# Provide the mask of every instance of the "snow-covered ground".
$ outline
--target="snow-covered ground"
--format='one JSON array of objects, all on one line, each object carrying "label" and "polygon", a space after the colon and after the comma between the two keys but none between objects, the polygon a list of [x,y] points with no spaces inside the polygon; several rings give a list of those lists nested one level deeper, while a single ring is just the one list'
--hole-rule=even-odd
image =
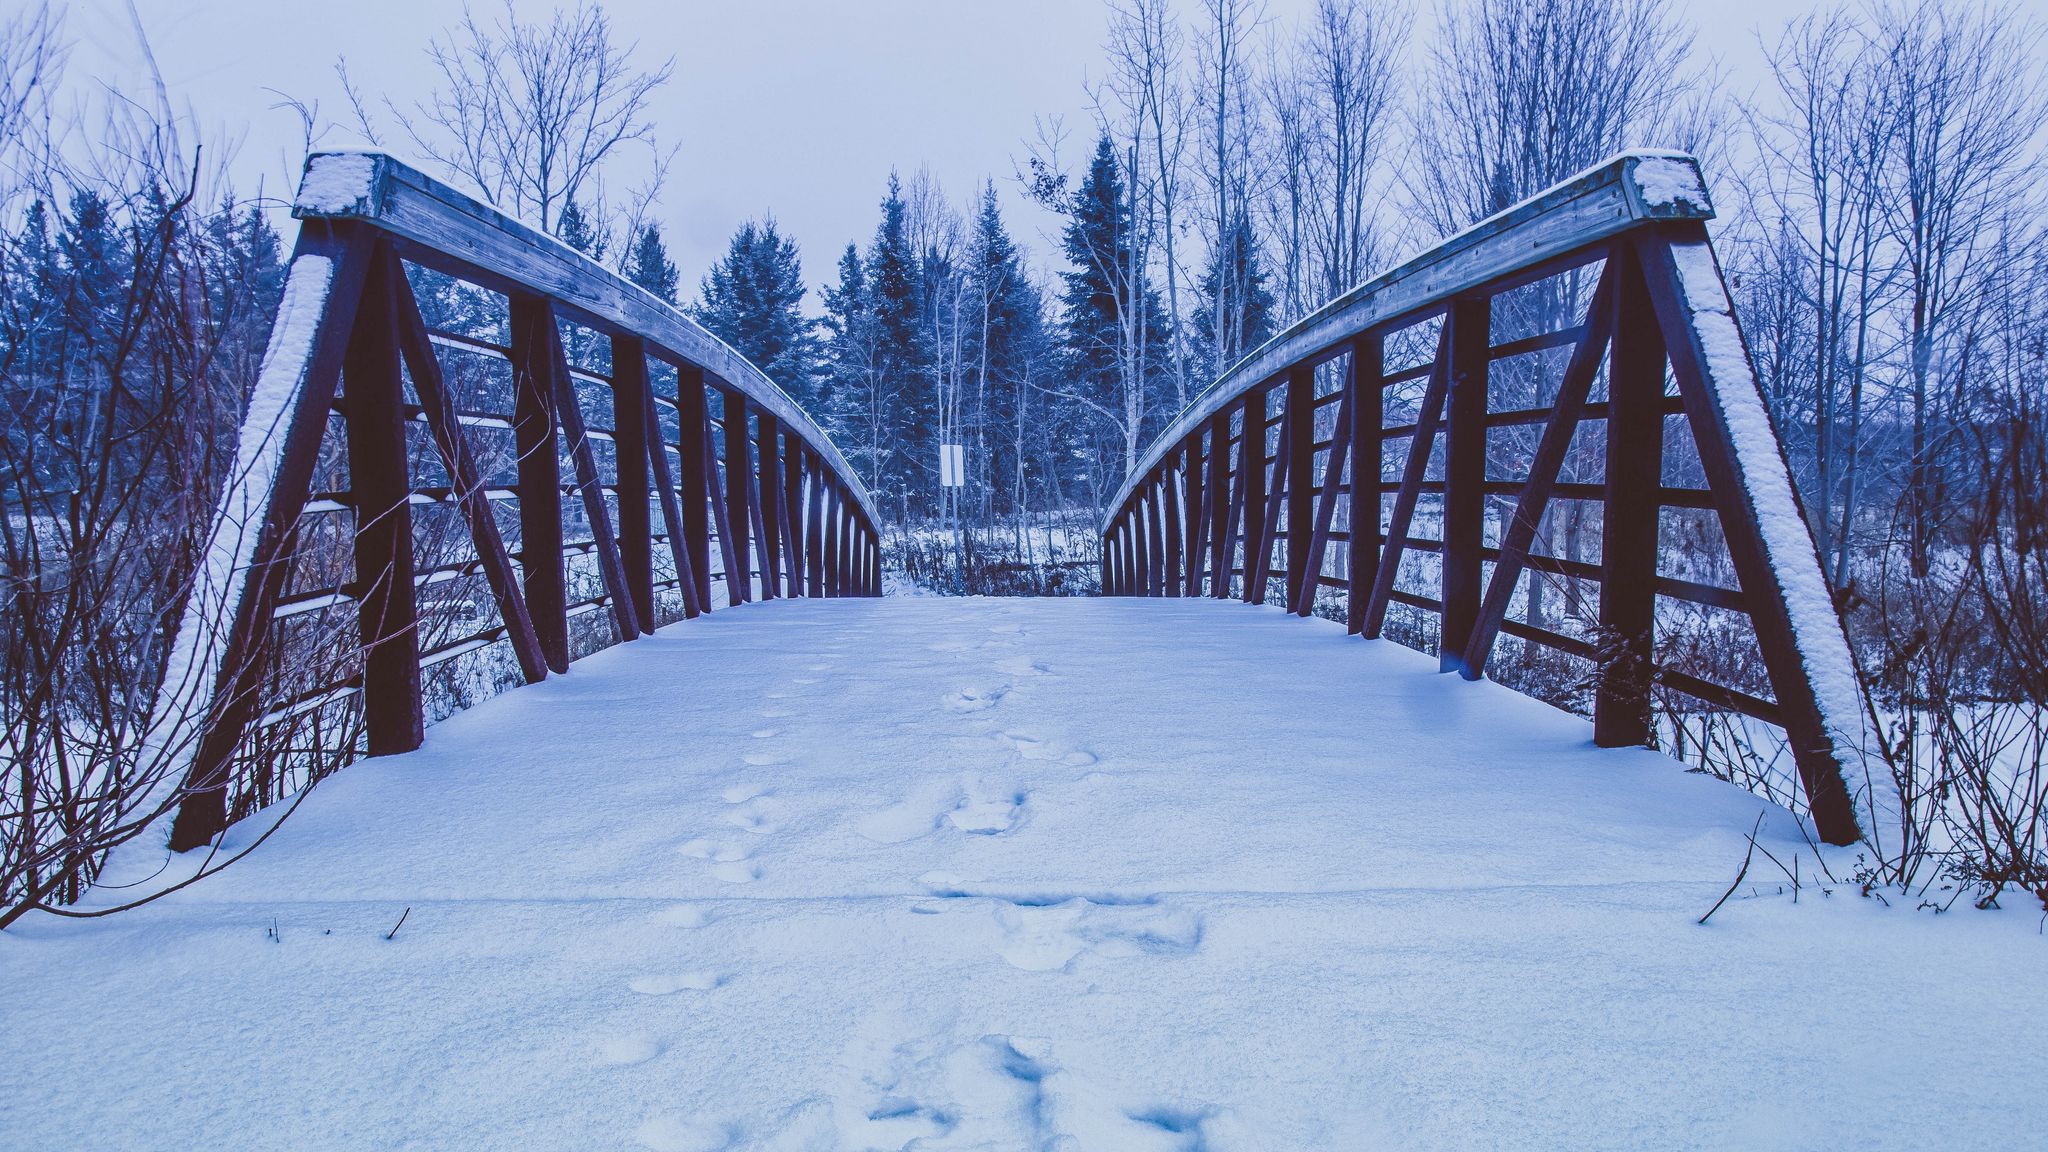
[{"label": "snow-covered ground", "polygon": [[[1860,897],[1846,878],[1855,854],[1829,851],[1830,884],[1788,815],[1649,751],[1595,751],[1588,724],[1501,689],[1436,674],[1432,659],[1269,609],[1205,601],[909,599],[767,603],[721,612],[579,662],[569,676],[511,693],[433,727],[421,752],[355,765],[330,780],[248,861],[156,905],[101,921],[29,920],[0,935],[0,1145],[8,1148],[833,1149],[2018,1148],[2044,1139],[2048,952],[2034,908],[1935,915]],[[1730,883],[1760,812],[1763,844],[1810,883],[1799,896],[1760,855],[1741,890],[1704,927],[1694,924]]]}]

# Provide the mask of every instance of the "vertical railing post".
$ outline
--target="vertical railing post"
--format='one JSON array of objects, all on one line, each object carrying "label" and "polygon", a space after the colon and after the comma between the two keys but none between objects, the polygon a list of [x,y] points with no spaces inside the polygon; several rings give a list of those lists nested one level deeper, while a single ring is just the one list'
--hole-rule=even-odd
[{"label": "vertical railing post", "polygon": [[1230,510],[1232,505],[1231,482],[1230,415],[1226,409],[1211,416],[1209,422],[1208,474],[1209,552],[1209,595],[1221,599],[1229,596],[1232,546]]},{"label": "vertical railing post", "polygon": [[1651,737],[1650,685],[1660,500],[1666,348],[1638,261],[1628,252],[1612,261],[1616,273],[1609,373],[1599,613],[1603,662],[1594,701],[1594,738],[1599,747],[1646,745]]},{"label": "vertical railing post", "polygon": [[677,367],[679,473],[677,477],[688,553],[697,590],[697,603],[703,611],[711,610],[710,501],[708,481],[710,462],[707,449],[708,409],[703,369],[685,363]]},{"label": "vertical railing post", "polygon": [[784,491],[781,503],[786,534],[785,546],[788,571],[788,591],[791,596],[815,595],[815,590],[806,589],[806,550],[803,495],[804,463],[806,449],[801,439],[792,432],[785,432]]},{"label": "vertical railing post", "polygon": [[807,496],[806,556],[807,582],[812,596],[825,596],[830,594],[826,587],[824,558],[826,553],[824,532],[825,472],[823,461],[815,455],[807,453],[809,468],[809,488]]},{"label": "vertical railing post", "polygon": [[1315,497],[1313,476],[1315,367],[1299,365],[1290,372],[1286,388],[1284,417],[1288,425],[1288,457],[1286,467],[1286,604],[1291,608],[1314,596],[1316,574],[1307,571],[1311,547]]},{"label": "vertical railing post", "polygon": [[362,646],[365,736],[369,756],[395,754],[419,747],[423,732],[421,677],[416,620],[414,547],[409,504],[408,453],[394,294],[395,260],[377,259],[370,268],[344,360],[342,376],[351,500],[355,517],[354,556],[359,638]]},{"label": "vertical railing post", "polygon": [[1482,561],[1490,344],[1490,299],[1454,299],[1447,314],[1449,360],[1442,554],[1442,607],[1439,638],[1440,670],[1462,671],[1465,650],[1478,615],[1482,591]]},{"label": "vertical railing post", "polygon": [[1161,567],[1162,588],[1160,593],[1168,597],[1179,597],[1181,593],[1183,558],[1182,518],[1179,493],[1179,453],[1171,454],[1160,472],[1159,489],[1162,498],[1161,511],[1165,541]]},{"label": "vertical railing post", "polygon": [[1384,361],[1383,338],[1376,332],[1354,338],[1351,349],[1352,367],[1348,385],[1352,391],[1349,501],[1347,505],[1347,630],[1354,635],[1363,632],[1366,606],[1378,576],[1380,548],[1381,485],[1383,481]]},{"label": "vertical railing post", "polygon": [[1263,592],[1261,574],[1267,560],[1257,554],[1262,543],[1268,543],[1266,519],[1267,497],[1267,458],[1268,394],[1264,385],[1251,390],[1245,398],[1239,465],[1242,473],[1239,483],[1242,494],[1243,553],[1242,566],[1242,597],[1245,603],[1259,603]]},{"label": "vertical railing post", "polygon": [[1203,452],[1203,428],[1198,426],[1184,442],[1183,451],[1186,464],[1184,473],[1186,492],[1184,515],[1186,525],[1184,595],[1191,598],[1202,595],[1203,568],[1207,557],[1207,526],[1206,502],[1209,498],[1209,489],[1206,481],[1207,465]]},{"label": "vertical railing post", "polygon": [[839,597],[842,593],[841,568],[839,560],[843,516],[840,505],[840,497],[836,481],[828,481],[825,486],[826,505],[825,514],[825,550],[823,565],[825,593],[827,597]]},{"label": "vertical railing post", "polygon": [[723,476],[726,505],[726,524],[733,538],[729,552],[737,566],[727,571],[728,592],[733,604],[745,603],[754,599],[749,535],[751,479],[748,412],[751,406],[744,394],[732,389],[723,389]]},{"label": "vertical railing post", "polygon": [[651,445],[658,446],[658,427],[651,431],[647,419],[648,376],[644,343],[638,337],[614,336],[611,341],[612,384],[618,526],[617,538],[625,580],[641,631],[651,635],[655,629],[650,471]]},{"label": "vertical railing post", "polygon": [[526,605],[548,666],[555,673],[567,672],[569,655],[562,517],[563,490],[561,482],[553,356],[552,311],[538,298],[518,294],[510,300],[515,380],[514,426],[521,533],[519,554]]},{"label": "vertical railing post", "polygon": [[760,524],[760,552],[762,572],[762,600],[772,600],[779,594],[781,579],[781,546],[779,424],[775,416],[764,410],[757,415],[758,427],[756,449],[758,476],[757,492]]}]

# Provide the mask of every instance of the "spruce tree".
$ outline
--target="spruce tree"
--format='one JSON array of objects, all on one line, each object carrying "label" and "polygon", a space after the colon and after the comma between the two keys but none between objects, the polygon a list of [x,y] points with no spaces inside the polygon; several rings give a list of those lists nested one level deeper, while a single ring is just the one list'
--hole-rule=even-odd
[{"label": "spruce tree", "polygon": [[771,216],[760,223],[748,221],[734,234],[727,253],[701,281],[700,302],[690,310],[694,317],[807,407],[814,403],[813,380],[815,352],[811,321],[801,311],[800,303],[805,291],[797,245],[780,235]]},{"label": "spruce tree", "polygon": [[[1259,259],[1257,239],[1247,213],[1241,207],[1234,215],[1224,243],[1219,244],[1197,288],[1199,306],[1193,315],[1198,363],[1228,367],[1260,345],[1273,334],[1275,302]],[[1217,295],[1226,286],[1224,329],[1220,338],[1216,330]]]},{"label": "spruce tree", "polygon": [[628,280],[667,303],[676,305],[679,280],[678,268],[670,261],[658,227],[651,223],[642,228],[634,245],[625,270]]}]

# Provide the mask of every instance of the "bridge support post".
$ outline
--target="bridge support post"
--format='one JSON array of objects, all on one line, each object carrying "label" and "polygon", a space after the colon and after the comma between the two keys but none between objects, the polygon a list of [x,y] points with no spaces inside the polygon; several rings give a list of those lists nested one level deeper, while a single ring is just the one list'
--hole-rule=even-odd
[{"label": "bridge support post", "polygon": [[838,598],[842,590],[842,569],[840,561],[841,539],[843,532],[843,515],[836,486],[828,483],[825,488],[827,506],[825,510],[825,551],[823,562],[825,596]]},{"label": "bridge support post", "polygon": [[1185,446],[1187,499],[1184,512],[1186,520],[1186,563],[1184,596],[1199,597],[1203,592],[1203,569],[1207,558],[1208,504],[1211,500],[1211,490],[1207,482],[1207,463],[1204,456],[1203,431],[1199,426],[1188,437]]},{"label": "bridge support post", "polygon": [[1380,524],[1383,447],[1384,365],[1383,338],[1374,331],[1353,339],[1350,350],[1351,369],[1347,386],[1351,394],[1350,423],[1350,477],[1347,510],[1347,562],[1346,621],[1349,634],[1363,632],[1366,604],[1377,578],[1380,559]]},{"label": "bridge support post", "polygon": [[1447,315],[1449,361],[1442,559],[1442,611],[1439,641],[1440,671],[1463,671],[1464,655],[1477,619],[1481,598],[1490,339],[1490,298],[1452,300]]},{"label": "bridge support post", "polygon": [[1313,530],[1304,567],[1305,575],[1291,607],[1296,614],[1305,617],[1312,616],[1321,581],[1321,575],[1350,447],[1352,431],[1351,415],[1357,391],[1353,384],[1357,366],[1354,360],[1347,368],[1340,396],[1333,434],[1324,471],[1322,488],[1316,499]]},{"label": "bridge support post", "polygon": [[1286,387],[1284,418],[1287,423],[1286,496],[1285,603],[1288,610],[1306,612],[1300,607],[1305,601],[1312,601],[1315,593],[1314,574],[1307,569],[1312,542],[1315,494],[1313,490],[1315,367],[1303,365],[1290,371]]},{"label": "bridge support post", "polygon": [[757,501],[759,525],[758,533],[763,600],[772,600],[778,595],[781,582],[781,515],[778,480],[780,468],[778,422],[773,415],[764,410],[757,417],[756,459],[758,471]]},{"label": "bridge support post", "polygon": [[1599,601],[1602,658],[1594,709],[1595,743],[1605,748],[1650,743],[1652,657],[1663,440],[1666,347],[1634,249],[1617,243],[1613,264],[1612,324]]},{"label": "bridge support post", "polygon": [[421,744],[423,728],[407,442],[395,300],[396,261],[388,258],[388,243],[379,240],[363,290],[342,372],[349,483],[355,521],[353,548],[358,630],[362,650],[365,735],[369,756],[411,751]]},{"label": "bridge support post", "polygon": [[704,611],[711,611],[710,504],[710,482],[712,463],[707,449],[709,420],[704,371],[699,366],[684,364],[677,367],[679,483],[681,509],[699,607]]},{"label": "bridge support post", "polygon": [[1183,526],[1179,487],[1181,471],[1175,466],[1183,457],[1173,456],[1161,471],[1159,486],[1165,546],[1161,568],[1161,595],[1177,598],[1181,595],[1184,563],[1182,530]]},{"label": "bridge support post", "polygon": [[521,528],[519,555],[526,605],[549,670],[557,674],[568,671],[569,654],[563,550],[562,491],[557,434],[553,362],[552,312],[540,298],[521,295],[511,299],[511,322],[515,391],[514,428],[518,465],[518,498]]},{"label": "bridge support post", "polygon": [[592,533],[592,548],[606,593],[617,640],[621,642],[633,640],[641,633],[623,571],[623,567],[574,380],[569,367],[551,302],[543,302],[544,327],[548,340],[557,417],[573,464],[575,486]]},{"label": "bridge support post", "polygon": [[651,635],[655,629],[653,585],[652,511],[650,501],[650,429],[648,396],[645,344],[635,337],[614,336],[611,341],[613,420],[617,482],[618,540],[624,579],[641,632]]},{"label": "bridge support post", "polygon": [[1260,551],[1262,545],[1270,550],[1270,539],[1267,534],[1267,477],[1266,434],[1269,426],[1267,390],[1259,386],[1248,393],[1244,404],[1239,466],[1241,470],[1243,559],[1242,566],[1242,598],[1245,603],[1260,603],[1263,599],[1266,558]]},{"label": "bridge support post", "polygon": [[1238,511],[1241,507],[1241,491],[1233,484],[1231,458],[1231,416],[1226,408],[1212,415],[1209,420],[1209,434],[1210,552],[1209,595],[1218,599],[1227,599],[1230,594]]},{"label": "bridge support post", "polygon": [[734,605],[752,601],[753,595],[749,533],[750,509],[748,493],[751,482],[748,409],[749,405],[745,397],[733,391],[722,389],[722,453],[725,518],[720,530],[731,534],[727,580],[729,602]]}]

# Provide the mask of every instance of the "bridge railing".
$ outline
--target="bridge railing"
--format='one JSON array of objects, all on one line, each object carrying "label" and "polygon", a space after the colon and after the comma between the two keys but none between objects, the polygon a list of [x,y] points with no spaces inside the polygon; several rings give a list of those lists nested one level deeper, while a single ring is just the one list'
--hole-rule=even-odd
[{"label": "bridge railing", "polygon": [[303,222],[273,333],[241,431],[238,455],[174,641],[145,745],[179,783],[172,847],[204,845],[233,818],[353,757],[416,748],[429,717],[500,689],[567,671],[571,659],[725,604],[782,597],[879,594],[878,516],[870,496],[822,430],[765,375],[686,316],[575,251],[379,153],[329,153],[309,157],[293,214]]},{"label": "bridge railing", "polygon": [[[1432,623],[1441,668],[1480,678],[1502,634],[1576,662],[1590,686],[1596,741],[1605,747],[1644,744],[1653,736],[1653,690],[1783,727],[1817,830],[1832,843],[1854,842],[1870,786],[1861,769],[1869,713],[1841,623],[1753,372],[1704,223],[1714,214],[1696,161],[1678,153],[1626,153],[1479,224],[1340,297],[1258,348],[1182,411],[1151,446],[1114,502],[1103,528],[1105,590],[1116,595],[1235,597],[1343,618],[1353,633],[1378,638],[1397,609],[1406,638],[1426,647]],[[1659,546],[1683,537],[1717,560],[1673,571],[1679,557]],[[1690,613],[1687,651],[1676,651],[1667,623]]]}]

